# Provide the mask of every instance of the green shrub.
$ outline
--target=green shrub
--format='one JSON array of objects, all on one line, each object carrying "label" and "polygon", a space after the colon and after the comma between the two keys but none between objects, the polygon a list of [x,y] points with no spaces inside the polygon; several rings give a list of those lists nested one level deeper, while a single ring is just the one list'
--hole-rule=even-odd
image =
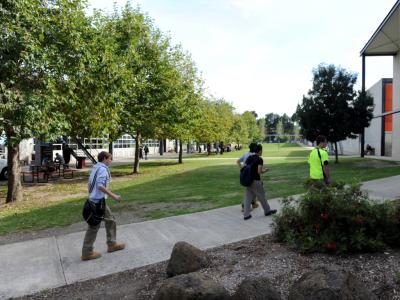
[{"label": "green shrub", "polygon": [[400,244],[400,229],[399,225],[400,213],[399,205],[393,202],[375,203],[368,199],[368,195],[360,190],[360,185],[345,186],[343,183],[335,184],[329,187],[317,184],[308,184],[308,192],[297,200],[284,198],[282,210],[274,219],[274,235],[278,240],[294,246],[303,253],[314,252],[336,253],[340,254],[381,250],[387,245],[396,246]]}]

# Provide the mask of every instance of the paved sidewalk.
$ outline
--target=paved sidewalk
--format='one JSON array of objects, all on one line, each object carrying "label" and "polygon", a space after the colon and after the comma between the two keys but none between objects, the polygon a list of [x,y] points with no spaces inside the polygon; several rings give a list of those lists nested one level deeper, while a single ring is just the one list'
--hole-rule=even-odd
[{"label": "paved sidewalk", "polygon": [[[81,248],[85,231],[61,236],[32,240],[0,246],[0,300],[30,294],[42,290],[102,276],[167,260],[170,256],[173,245],[178,241],[186,241],[202,249],[206,249],[270,233],[271,229],[272,218],[264,216],[261,207],[252,212],[253,218],[247,221],[243,220],[239,204],[229,207],[191,214],[144,222],[118,226],[118,241],[125,242],[127,246],[125,250],[110,254],[106,253],[105,234],[104,228],[100,230],[95,246],[103,255],[100,259],[84,262],[80,260]],[[400,185],[400,175],[388,178],[370,181],[363,184],[363,189],[368,191],[373,198],[379,200],[400,198],[400,193],[398,189]],[[273,199],[269,201],[272,208],[280,209],[279,199]]]},{"label": "paved sidewalk", "polygon": [[362,186],[363,190],[368,192],[370,198],[377,200],[389,200],[400,199],[400,174],[399,176],[395,176],[364,182]]},{"label": "paved sidewalk", "polygon": [[[144,222],[117,226],[118,241],[125,242],[127,246],[125,250],[110,254],[106,252],[105,233],[104,227],[99,231],[95,246],[104,256],[96,260],[83,262],[80,259],[82,243],[85,232],[74,233],[63,236],[44,238],[0,246],[0,299],[31,294],[37,291],[73,283],[155,263],[169,259],[174,244],[179,241],[186,241],[202,249],[207,249],[272,232],[270,226],[273,218],[264,216],[261,207],[253,211],[253,218],[244,222],[239,204],[234,206],[208,211]],[[279,209],[278,199],[273,199],[269,201],[272,208]]]}]

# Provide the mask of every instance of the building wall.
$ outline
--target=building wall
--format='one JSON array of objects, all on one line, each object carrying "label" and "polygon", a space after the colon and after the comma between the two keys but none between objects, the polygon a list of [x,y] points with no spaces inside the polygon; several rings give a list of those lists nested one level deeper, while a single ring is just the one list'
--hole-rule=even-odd
[{"label": "building wall", "polygon": [[[393,110],[400,110],[400,53],[393,57]],[[393,115],[392,122],[393,126],[392,135],[392,157],[400,160],[400,113],[398,113]]]},{"label": "building wall", "polygon": [[[365,131],[365,146],[368,144],[375,149],[375,155],[381,155],[381,147],[382,125],[382,118],[375,118],[372,119],[369,127]],[[383,80],[381,79],[370,88],[367,90],[374,99],[374,107],[373,116],[377,116],[382,114],[382,102]]]},{"label": "building wall", "polygon": [[[371,122],[369,127],[365,129],[365,146],[368,144],[375,149],[375,154],[380,156],[381,150],[382,118],[374,118]],[[382,93],[383,83],[382,78],[370,88],[367,90],[374,99],[374,116],[381,115],[382,113]],[[348,155],[360,155],[361,151],[361,145],[359,137],[355,139],[347,139],[343,142],[342,140],[343,154]]]}]

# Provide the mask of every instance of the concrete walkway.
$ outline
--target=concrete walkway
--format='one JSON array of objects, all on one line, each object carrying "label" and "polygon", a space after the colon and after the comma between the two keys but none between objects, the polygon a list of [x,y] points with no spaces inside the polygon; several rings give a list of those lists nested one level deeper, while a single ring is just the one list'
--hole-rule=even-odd
[{"label": "concrete walkway", "polygon": [[368,192],[370,198],[377,200],[389,200],[400,199],[400,175],[396,176],[369,181],[363,183],[362,188],[363,190]]},{"label": "concrete walkway", "polygon": [[[105,235],[104,229],[100,229],[95,246],[103,255],[100,259],[92,261],[82,262],[80,258],[82,243],[85,231],[59,236],[32,240],[0,246],[0,300],[29,294],[46,289],[65,285],[155,263],[169,259],[173,245],[178,241],[186,241],[202,249],[207,249],[265,234],[271,233],[272,218],[264,216],[261,207],[252,212],[253,218],[247,221],[243,220],[239,204],[229,207],[191,214],[144,222],[124,225],[118,227],[118,241],[125,242],[127,246],[125,250],[109,254],[106,252]],[[400,198],[398,187],[400,183],[400,175],[388,178],[365,182],[363,188],[371,193],[376,200]],[[269,201],[272,208],[280,209],[279,199],[273,199]]]}]

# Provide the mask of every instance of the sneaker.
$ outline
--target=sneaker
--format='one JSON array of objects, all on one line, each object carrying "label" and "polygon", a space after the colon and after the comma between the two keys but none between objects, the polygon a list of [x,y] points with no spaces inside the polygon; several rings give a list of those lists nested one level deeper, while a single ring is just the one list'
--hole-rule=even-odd
[{"label": "sneaker", "polygon": [[101,253],[94,251],[93,251],[87,255],[83,255],[82,254],[81,259],[84,261],[96,259],[101,257],[102,256]]},{"label": "sneaker", "polygon": [[255,208],[259,207],[259,203],[257,202],[252,202],[252,209],[257,209]]},{"label": "sneaker", "polygon": [[244,220],[248,220],[248,219],[252,218],[252,215],[248,215],[247,217],[244,217]]},{"label": "sneaker", "polygon": [[271,210],[269,210],[266,214],[265,212],[265,216],[269,216],[274,214],[277,213],[277,210],[275,209]]},{"label": "sneaker", "polygon": [[125,248],[125,244],[121,244],[113,243],[115,244],[108,245],[108,250],[107,250],[109,253],[117,251],[122,250]]}]

